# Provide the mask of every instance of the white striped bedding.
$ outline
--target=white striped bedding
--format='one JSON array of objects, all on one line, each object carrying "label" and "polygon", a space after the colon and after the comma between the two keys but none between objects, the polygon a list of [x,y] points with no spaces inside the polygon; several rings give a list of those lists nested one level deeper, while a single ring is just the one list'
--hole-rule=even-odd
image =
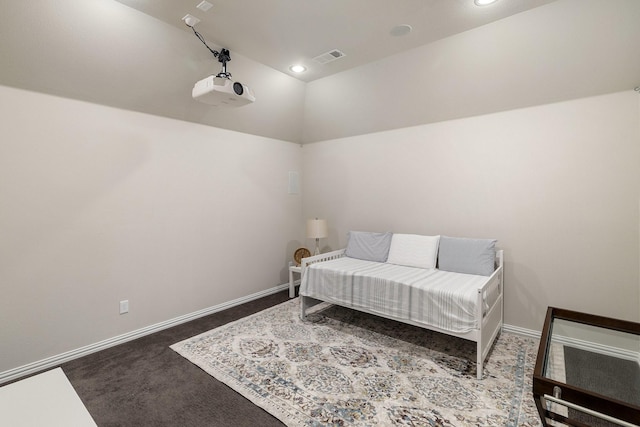
[{"label": "white striped bedding", "polygon": [[316,298],[324,301],[357,309],[366,309],[374,313],[400,320],[410,320],[425,325],[457,333],[465,333],[478,328],[475,316],[478,289],[487,281],[489,277],[402,266],[344,257],[309,265],[306,269],[301,281],[300,295]]}]

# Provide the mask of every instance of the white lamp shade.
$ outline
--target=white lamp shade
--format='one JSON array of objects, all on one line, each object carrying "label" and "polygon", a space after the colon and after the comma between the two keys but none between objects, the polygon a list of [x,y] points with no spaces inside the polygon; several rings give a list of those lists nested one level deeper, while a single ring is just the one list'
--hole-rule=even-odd
[{"label": "white lamp shade", "polygon": [[311,219],[307,221],[307,238],[326,238],[328,235],[328,229],[326,220],[320,219]]}]

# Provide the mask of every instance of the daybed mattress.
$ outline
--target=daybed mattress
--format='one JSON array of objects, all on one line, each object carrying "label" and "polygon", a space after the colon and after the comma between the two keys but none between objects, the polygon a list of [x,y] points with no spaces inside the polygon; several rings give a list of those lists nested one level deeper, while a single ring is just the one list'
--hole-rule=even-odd
[{"label": "daybed mattress", "polygon": [[373,313],[402,320],[411,320],[418,323],[457,333],[465,333],[478,328],[475,316],[477,300],[477,291],[489,277],[442,271],[435,269],[424,269],[391,264],[367,261],[346,257],[336,259],[309,265],[306,269],[301,281],[300,294],[332,303],[356,309],[366,309]]}]

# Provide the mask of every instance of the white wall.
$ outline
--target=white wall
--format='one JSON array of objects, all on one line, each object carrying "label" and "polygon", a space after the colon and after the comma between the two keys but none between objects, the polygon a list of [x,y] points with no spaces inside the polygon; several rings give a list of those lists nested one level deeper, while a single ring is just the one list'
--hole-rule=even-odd
[{"label": "white wall", "polygon": [[[2,120],[2,137],[0,145],[0,314],[1,372],[179,316],[271,288],[287,281],[286,267],[302,231],[301,196],[287,194],[288,171],[300,171],[301,147],[282,141],[0,86],[0,116]],[[130,314],[119,315],[119,300],[130,300]]]},{"label": "white wall", "polygon": [[499,246],[505,250],[505,322],[511,325],[540,331],[546,308],[550,305],[636,321],[640,320],[639,240],[640,150],[640,120],[638,94],[630,90],[620,93],[352,137],[305,145],[303,149],[304,217],[326,217],[330,226],[330,236],[326,243],[331,248],[344,247],[348,230],[385,231],[499,239]]}]

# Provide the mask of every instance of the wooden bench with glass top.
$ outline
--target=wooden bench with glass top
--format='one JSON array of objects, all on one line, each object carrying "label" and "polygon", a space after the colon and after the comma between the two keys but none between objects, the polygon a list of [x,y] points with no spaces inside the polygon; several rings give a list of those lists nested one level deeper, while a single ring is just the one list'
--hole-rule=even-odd
[{"label": "wooden bench with glass top", "polygon": [[640,426],[640,323],[549,307],[543,329],[533,377],[533,396],[544,426],[556,426],[595,427]]}]

